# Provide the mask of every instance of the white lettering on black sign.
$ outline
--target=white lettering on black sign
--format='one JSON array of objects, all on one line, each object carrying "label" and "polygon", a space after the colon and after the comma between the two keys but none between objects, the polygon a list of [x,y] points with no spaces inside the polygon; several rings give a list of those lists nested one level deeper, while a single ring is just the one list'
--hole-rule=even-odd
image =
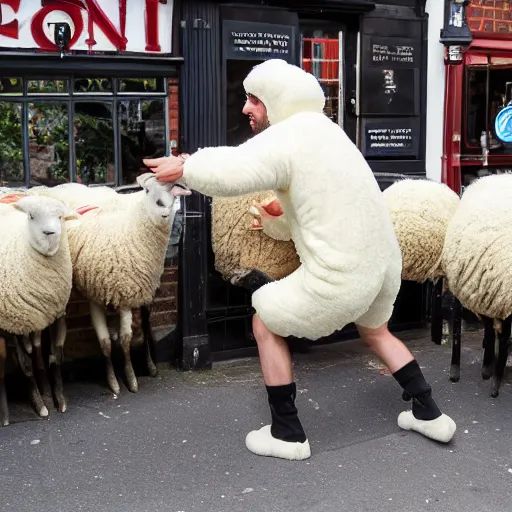
[{"label": "white lettering on black sign", "polygon": [[385,62],[394,63],[401,63],[405,64],[410,63],[414,63],[414,48],[409,45],[392,45],[372,44],[372,62],[377,63]]},{"label": "white lettering on black sign", "polygon": [[261,32],[239,32],[231,31],[231,43],[235,52],[240,53],[260,53],[283,54],[289,54],[290,36],[285,34]]},{"label": "white lettering on black sign", "polygon": [[412,128],[376,128],[374,129],[369,129],[368,132],[369,149],[386,148],[410,148],[412,144]]}]

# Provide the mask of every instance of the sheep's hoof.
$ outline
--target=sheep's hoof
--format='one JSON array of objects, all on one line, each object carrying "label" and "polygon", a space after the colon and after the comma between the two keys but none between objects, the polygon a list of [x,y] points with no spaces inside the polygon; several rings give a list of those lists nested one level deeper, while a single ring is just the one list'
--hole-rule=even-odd
[{"label": "sheep's hoof", "polygon": [[108,385],[111,390],[115,395],[119,395],[121,390],[120,387],[120,386],[115,377],[110,377],[109,375],[108,381]]},{"label": "sheep's hoof", "polygon": [[136,378],[132,378],[134,379],[128,379],[128,388],[130,392],[134,393],[138,392],[139,386],[138,388],[138,383]]},{"label": "sheep's hoof", "polygon": [[148,364],[148,370],[150,377],[154,378],[158,376],[158,370],[156,366],[152,363],[150,364]]},{"label": "sheep's hoof", "polygon": [[38,414],[41,418],[45,418],[49,416],[49,412],[46,406],[42,405],[38,410]]},{"label": "sheep's hoof", "polygon": [[493,398],[497,398],[499,395],[501,384],[502,383],[495,378],[492,379],[492,380],[490,396]]},{"label": "sheep's hoof", "polygon": [[483,380],[488,380],[491,378],[493,371],[492,364],[488,365],[486,365],[482,366],[482,370],[481,372]]},{"label": "sheep's hoof", "polygon": [[460,378],[460,366],[456,365],[451,365],[450,372],[450,381],[453,382],[459,382]]}]

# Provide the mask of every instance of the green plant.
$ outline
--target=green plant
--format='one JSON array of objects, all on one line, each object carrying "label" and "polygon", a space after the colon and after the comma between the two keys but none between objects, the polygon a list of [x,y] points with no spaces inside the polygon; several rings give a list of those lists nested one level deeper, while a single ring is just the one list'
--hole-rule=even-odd
[{"label": "green plant", "polygon": [[0,101],[0,186],[4,182],[19,181],[23,181],[24,175],[22,138],[21,115],[22,107],[21,103],[10,103]]}]

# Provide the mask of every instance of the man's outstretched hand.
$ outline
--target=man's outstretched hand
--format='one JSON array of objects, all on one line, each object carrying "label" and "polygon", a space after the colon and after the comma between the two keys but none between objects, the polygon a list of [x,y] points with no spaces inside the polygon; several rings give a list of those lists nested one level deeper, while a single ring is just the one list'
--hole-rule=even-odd
[{"label": "man's outstretched hand", "polygon": [[169,156],[153,159],[144,159],[143,162],[151,171],[155,173],[157,180],[163,182],[175,182],[183,176],[183,168],[185,160],[188,155],[181,155],[178,157],[171,155]]}]

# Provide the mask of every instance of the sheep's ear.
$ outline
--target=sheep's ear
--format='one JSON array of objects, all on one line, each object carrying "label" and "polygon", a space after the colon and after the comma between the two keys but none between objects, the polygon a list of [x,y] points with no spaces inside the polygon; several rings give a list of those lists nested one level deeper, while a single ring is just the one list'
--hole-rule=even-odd
[{"label": "sheep's ear", "polygon": [[171,190],[171,194],[175,197],[184,196],[190,196],[193,192],[190,190],[177,185],[174,185]]},{"label": "sheep's ear", "polygon": [[68,221],[80,219],[80,215],[75,211],[71,209],[67,208],[66,208],[63,213],[63,219],[64,221]]},{"label": "sheep's ear", "polygon": [[14,207],[14,208],[25,213],[29,213],[29,212],[32,207],[34,203],[33,198],[27,197],[23,197],[17,201],[10,204]]},{"label": "sheep's ear", "polygon": [[149,173],[145,173],[140,175],[136,178],[138,185],[145,189],[147,188],[147,185],[150,180],[155,180],[156,178],[154,173],[150,172]]}]

